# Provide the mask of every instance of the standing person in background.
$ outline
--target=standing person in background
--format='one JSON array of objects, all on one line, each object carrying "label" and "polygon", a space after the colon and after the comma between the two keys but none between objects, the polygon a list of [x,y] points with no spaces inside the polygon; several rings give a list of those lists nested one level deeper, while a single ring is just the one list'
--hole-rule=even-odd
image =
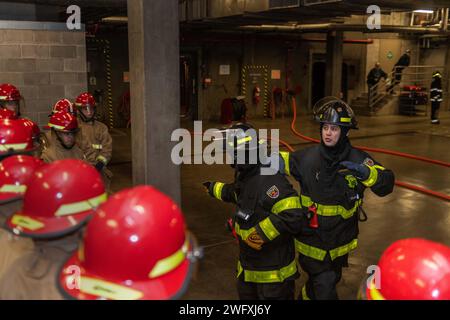
[{"label": "standing person in background", "polygon": [[431,123],[434,124],[439,124],[440,122],[438,117],[439,113],[440,105],[443,100],[442,97],[443,97],[442,92],[442,76],[440,72],[436,70],[433,74],[432,79],[430,90],[431,112]]}]

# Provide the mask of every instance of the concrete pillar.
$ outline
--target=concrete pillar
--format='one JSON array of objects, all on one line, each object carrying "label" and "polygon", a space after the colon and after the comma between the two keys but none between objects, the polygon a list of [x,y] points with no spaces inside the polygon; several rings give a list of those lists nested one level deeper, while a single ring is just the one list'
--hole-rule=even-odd
[{"label": "concrete pillar", "polygon": [[171,152],[174,145],[171,141],[171,133],[179,127],[180,100],[179,83],[179,34],[178,1],[156,0],[128,0],[128,23],[130,71],[131,111],[132,152],[133,184],[151,184],[174,199],[179,204],[181,199],[180,182],[180,168],[171,162]]},{"label": "concrete pillar", "polygon": [[342,73],[343,51],[343,33],[339,31],[327,33],[327,54],[326,62],[327,68],[326,73],[325,94],[333,96],[340,97],[341,89]]}]

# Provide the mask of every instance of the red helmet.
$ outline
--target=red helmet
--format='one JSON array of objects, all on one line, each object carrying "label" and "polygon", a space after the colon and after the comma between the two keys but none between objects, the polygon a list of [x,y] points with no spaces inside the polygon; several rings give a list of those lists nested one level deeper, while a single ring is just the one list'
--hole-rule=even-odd
[{"label": "red helmet", "polygon": [[0,162],[0,203],[5,203],[22,198],[27,188],[27,186],[33,179],[35,170],[45,163],[41,160],[32,156],[22,155],[14,155]]},{"label": "red helmet", "polygon": [[23,118],[21,118],[18,120],[23,122],[24,126],[30,128],[30,129],[32,133],[33,139],[38,139],[40,135],[40,131],[39,127],[36,123],[29,119]]},{"label": "red helmet", "polygon": [[11,110],[4,108],[0,108],[0,119],[16,119],[18,118],[18,114],[15,112]]},{"label": "red helmet", "polygon": [[37,238],[51,238],[65,235],[77,230],[90,218],[96,207],[106,200],[105,188],[101,176],[94,167],[81,160],[73,159],[65,159],[40,167],[35,173],[35,177],[28,186],[24,199],[23,208],[8,219],[5,226],[15,234]]},{"label": "red helmet", "polygon": [[376,289],[374,281],[366,290],[366,295],[369,300],[450,300],[450,248],[441,244],[422,239],[406,239],[394,242],[391,246],[387,248],[381,257],[378,265],[381,278],[380,285],[380,289]]},{"label": "red helmet", "polygon": [[[160,300],[177,298],[186,290],[193,268],[194,257],[198,253],[190,235],[185,229],[184,217],[178,206],[167,196],[150,186],[139,186],[118,192],[100,207],[87,227],[84,239],[78,250],[64,265],[59,275],[59,288],[65,296],[78,299],[109,299],[116,300],[155,299]],[[79,271],[75,279],[74,277],[74,267]],[[78,285],[73,286],[74,280]]]},{"label": "red helmet", "polygon": [[9,84],[1,84],[0,87],[0,102],[5,101],[20,101],[21,97],[20,91],[13,85]]},{"label": "red helmet", "polygon": [[0,119],[0,155],[13,151],[14,152],[26,152],[34,150],[33,141],[33,128],[27,123],[25,123],[23,119]]},{"label": "red helmet", "polygon": [[92,94],[91,94],[87,92],[81,94],[76,98],[75,105],[77,107],[94,107],[96,106],[96,102],[95,99]]},{"label": "red helmet", "polygon": [[48,127],[55,129],[57,131],[68,132],[72,132],[78,130],[78,124],[77,119],[73,114],[66,112],[61,111],[63,112],[58,112],[52,115],[48,124]]},{"label": "red helmet", "polygon": [[73,114],[75,114],[74,107],[73,109],[73,104],[67,99],[61,99],[56,102],[52,109],[52,114],[63,111],[66,112]]}]

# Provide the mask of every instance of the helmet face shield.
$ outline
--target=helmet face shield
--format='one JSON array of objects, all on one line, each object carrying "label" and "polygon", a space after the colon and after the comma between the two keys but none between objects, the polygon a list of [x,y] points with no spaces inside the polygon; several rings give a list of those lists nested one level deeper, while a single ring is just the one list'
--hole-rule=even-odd
[{"label": "helmet face shield", "polygon": [[321,123],[327,123],[357,129],[357,123],[355,115],[353,111],[349,105],[343,101],[335,97],[325,97],[317,102],[313,107],[313,111],[315,120]]}]

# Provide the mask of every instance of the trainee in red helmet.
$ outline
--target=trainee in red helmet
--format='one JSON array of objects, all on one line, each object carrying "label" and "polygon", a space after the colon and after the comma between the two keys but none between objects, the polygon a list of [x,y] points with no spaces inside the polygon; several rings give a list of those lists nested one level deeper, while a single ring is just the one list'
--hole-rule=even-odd
[{"label": "trainee in red helmet", "polygon": [[76,115],[76,112],[73,105],[71,101],[67,99],[59,99],[54,105],[50,116],[58,112],[64,111],[65,112],[72,113],[70,114]]},{"label": "trainee in red helmet", "polygon": [[30,154],[36,149],[33,143],[34,133],[34,127],[28,122],[23,119],[0,119],[0,160],[5,158],[11,155],[18,154]]},{"label": "trainee in red helmet", "polygon": [[93,96],[89,93],[81,93],[76,99],[75,105],[77,108],[79,117],[81,120],[80,124],[81,134],[81,139],[86,141],[86,145],[90,151],[84,151],[91,155],[87,160],[98,169],[103,175],[105,181],[109,181],[113,174],[105,167],[111,159],[112,155],[112,139],[110,134],[106,125],[95,119],[96,109],[96,102]]},{"label": "trainee in red helmet", "polygon": [[15,261],[0,279],[0,299],[63,299],[56,287],[56,275],[59,268],[76,248],[80,238],[82,227],[91,217],[98,206],[107,199],[101,175],[91,166],[84,161],[73,159],[66,159],[47,164],[36,170],[35,177],[29,184],[23,200],[23,207],[6,220],[5,227],[16,236],[33,238],[34,244],[33,252],[21,257]]},{"label": "trainee in red helmet", "polygon": [[5,83],[0,85],[0,107],[7,110],[11,112],[10,116],[16,118],[20,116],[20,105],[21,95],[18,89],[14,85]]},{"label": "trainee in red helmet", "polygon": [[45,162],[49,163],[54,161],[68,158],[85,160],[86,156],[76,142],[77,134],[79,130],[78,126],[78,122],[75,116],[67,112],[61,111],[63,112],[58,112],[52,115],[48,124],[51,129],[51,134],[49,144],[43,151],[41,157]]},{"label": "trainee in red helmet", "polygon": [[[3,226],[7,218],[22,207],[22,198],[26,190],[28,185],[34,179],[34,172],[44,164],[42,161],[37,158],[25,155],[13,155],[0,162],[0,225]],[[0,228],[0,277],[17,259],[31,251],[33,247],[33,242],[29,239],[12,236],[9,232],[4,229]]]},{"label": "trainee in red helmet", "polygon": [[17,200],[23,197],[28,185],[33,179],[35,170],[44,164],[40,159],[27,155],[15,155],[7,158],[0,162],[0,204],[1,204]]},{"label": "trainee in red helmet", "polygon": [[361,297],[370,300],[450,300],[450,248],[442,244],[423,239],[413,238],[401,240],[395,242],[385,250],[378,263],[380,280],[378,286],[375,280],[376,275],[368,284],[364,286],[360,293]]},{"label": "trainee in red helmet", "polygon": [[[178,206],[167,196],[150,186],[137,186],[117,193],[101,205],[86,229],[86,233],[78,251],[67,260],[60,273],[58,285],[62,293],[67,297],[73,299],[103,299],[120,300],[155,299],[159,300],[179,298],[186,290],[194,267],[194,263],[201,255],[195,244],[193,236],[187,232],[183,215]],[[74,270],[78,270],[75,277]]]}]

